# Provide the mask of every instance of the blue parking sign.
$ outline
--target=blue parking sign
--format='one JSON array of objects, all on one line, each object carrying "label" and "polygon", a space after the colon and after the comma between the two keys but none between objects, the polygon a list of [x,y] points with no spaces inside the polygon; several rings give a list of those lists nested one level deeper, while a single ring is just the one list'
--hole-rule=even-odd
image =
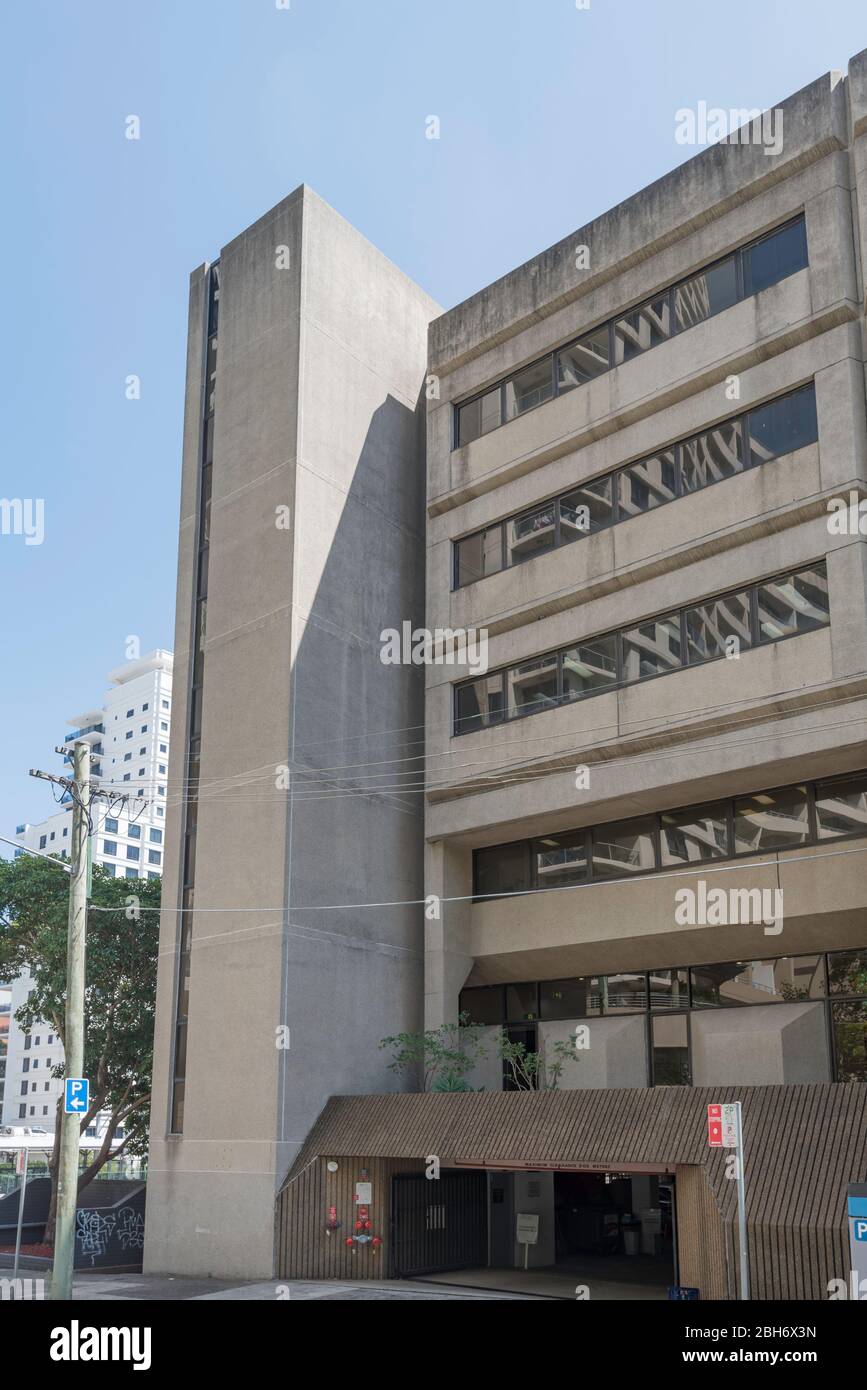
[{"label": "blue parking sign", "polygon": [[65,1078],[64,1112],[68,1114],[84,1114],[89,1108],[89,1081],[84,1078]]}]

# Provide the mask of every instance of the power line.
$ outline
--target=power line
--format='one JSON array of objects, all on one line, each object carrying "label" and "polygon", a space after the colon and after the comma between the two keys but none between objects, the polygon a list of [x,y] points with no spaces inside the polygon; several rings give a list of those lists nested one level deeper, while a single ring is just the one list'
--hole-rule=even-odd
[{"label": "power line", "polygon": [[[238,914],[257,912],[278,914],[319,911],[341,911],[426,906],[432,897],[441,903],[477,902],[599,888],[605,888],[650,879],[654,881],[734,871],[744,872],[745,867],[777,870],[788,865],[867,852],[867,846],[857,846],[846,850],[830,850],[809,854],[798,853],[797,859],[752,860],[740,859],[721,865],[713,865],[703,860],[684,869],[655,871],[617,879],[491,894],[474,894],[447,896],[433,894],[419,899],[378,902],[253,907],[207,907],[195,906],[187,908],[170,906],[151,907],[139,906],[138,911],[177,913]],[[112,912],[127,911],[126,906],[100,906],[91,904],[91,911]],[[777,854],[788,852],[782,848]],[[799,846],[790,846],[793,851]]]}]

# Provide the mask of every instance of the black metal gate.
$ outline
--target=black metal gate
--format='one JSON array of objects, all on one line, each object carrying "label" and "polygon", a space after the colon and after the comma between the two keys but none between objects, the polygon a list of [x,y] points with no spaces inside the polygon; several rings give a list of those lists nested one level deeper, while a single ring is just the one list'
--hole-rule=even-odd
[{"label": "black metal gate", "polygon": [[392,1178],[391,1254],[390,1274],[397,1278],[487,1264],[487,1178],[484,1172],[442,1171],[438,1179],[427,1179],[424,1174],[398,1174]]}]

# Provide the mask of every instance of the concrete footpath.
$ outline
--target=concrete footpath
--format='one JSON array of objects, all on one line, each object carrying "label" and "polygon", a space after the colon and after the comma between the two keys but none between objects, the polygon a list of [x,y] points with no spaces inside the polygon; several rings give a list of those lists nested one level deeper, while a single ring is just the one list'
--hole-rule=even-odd
[{"label": "concrete footpath", "polygon": [[72,1295],[75,1301],[263,1301],[278,1302],[308,1300],[372,1301],[463,1301],[521,1299],[526,1295],[407,1281],[319,1282],[275,1281],[248,1283],[151,1275],[123,1274],[112,1275],[101,1272],[90,1274],[76,1274]]}]

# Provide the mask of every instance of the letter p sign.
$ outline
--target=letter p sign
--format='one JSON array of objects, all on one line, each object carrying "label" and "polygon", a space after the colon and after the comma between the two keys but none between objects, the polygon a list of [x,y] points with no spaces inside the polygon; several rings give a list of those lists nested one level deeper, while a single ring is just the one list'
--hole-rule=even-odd
[{"label": "letter p sign", "polygon": [[89,1080],[82,1078],[65,1078],[64,1111],[68,1114],[83,1114],[89,1109]]}]

